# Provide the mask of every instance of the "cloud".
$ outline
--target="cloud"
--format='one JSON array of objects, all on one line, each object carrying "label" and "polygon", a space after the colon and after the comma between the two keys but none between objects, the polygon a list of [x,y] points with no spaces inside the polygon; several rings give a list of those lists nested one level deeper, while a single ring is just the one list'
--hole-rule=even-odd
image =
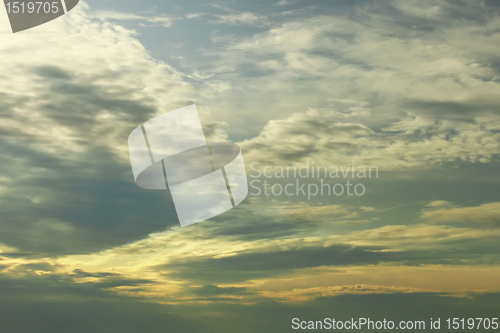
[{"label": "cloud", "polygon": [[[475,317],[485,316],[492,317],[498,309],[498,292],[471,292],[460,295],[449,292],[436,292],[418,288],[400,288],[396,286],[388,287],[364,284],[297,289],[289,292],[268,290],[259,296],[249,295],[254,301],[237,303],[225,301],[213,302],[214,297],[234,296],[241,297],[247,291],[239,287],[218,287],[214,285],[199,288],[201,303],[161,304],[147,302],[144,298],[114,295],[107,291],[100,291],[91,284],[76,284],[63,277],[39,276],[25,276],[14,279],[1,277],[2,299],[0,303],[1,312],[0,316],[4,329],[17,332],[29,332],[35,330],[42,332],[112,332],[117,331],[130,333],[143,332],[160,332],[166,330],[181,332],[232,332],[236,330],[247,333],[254,332],[256,328],[263,332],[276,332],[291,321],[290,312],[295,312],[301,319],[330,318],[332,311],[337,319],[346,320],[352,317],[352,307],[369,318],[383,318],[388,310],[391,314],[390,320],[404,320],[410,310],[418,315],[411,320],[433,317],[449,317],[456,313],[463,312]],[[385,304],[382,309],[374,304]],[[442,296],[468,296],[464,297],[446,297]],[[18,318],[30,318],[25,321]]]},{"label": "cloud", "polygon": [[422,211],[419,217],[423,220],[432,223],[478,223],[488,225],[500,225],[500,202],[494,202],[472,207],[459,207],[446,202],[439,201],[437,202],[432,202],[429,208]]},{"label": "cloud", "polygon": [[440,248],[456,248],[457,243],[465,247],[464,241],[473,241],[482,240],[485,246],[496,241],[500,235],[499,230],[489,230],[470,228],[460,228],[445,226],[440,226],[420,224],[414,225],[388,225],[377,228],[355,231],[343,237],[343,243],[358,246],[376,246],[389,247],[394,250],[398,250]]},{"label": "cloud", "polygon": [[160,16],[149,18],[148,17],[147,21],[154,24],[158,24],[164,27],[168,27],[172,26],[177,18],[175,18],[164,15],[165,16]]},{"label": "cloud", "polygon": [[[0,83],[0,141],[2,173],[0,180],[1,309],[3,328],[13,331],[87,331],[154,332],[158,331],[279,332],[290,323],[290,313],[300,313],[300,317],[339,316],[365,315],[404,317],[410,310],[423,316],[473,316],[495,315],[498,307],[498,239],[496,203],[483,203],[489,193],[482,193],[477,204],[466,194],[453,190],[469,183],[456,175],[473,174],[483,187],[487,175],[475,173],[483,163],[493,170],[498,152],[498,20],[493,9],[472,3],[428,2],[420,6],[413,2],[365,3],[343,11],[331,10],[315,16],[284,15],[281,23],[264,14],[226,10],[225,15],[211,15],[222,43],[196,51],[210,59],[189,67],[190,77],[151,56],[132,31],[118,24],[130,19],[145,25],[171,25],[173,17],[107,12],[94,16],[84,3],[65,17],[37,28],[37,32],[4,36],[0,48],[5,66]],[[180,229],[168,195],[140,190],[132,181],[126,139],[131,130],[148,118],[197,101],[208,141],[231,140],[241,143],[247,163],[254,161],[276,165],[301,165],[310,161],[326,165],[376,164],[383,170],[403,169],[381,193],[359,202],[272,202],[253,197],[225,214],[191,228]],[[466,165],[471,169],[457,169],[426,179],[420,169]],[[245,35],[226,35],[223,26],[247,26]],[[397,176],[410,178],[418,185],[407,186]],[[255,35],[248,26],[261,27]],[[466,225],[442,225],[459,221]]]},{"label": "cloud", "polygon": [[112,11],[97,11],[93,14],[98,18],[105,20],[111,19],[118,20],[143,20],[144,16],[139,15],[131,13]]},{"label": "cloud", "polygon": [[[132,36],[136,33],[117,25],[90,17],[87,4],[82,4],[62,19],[51,22],[38,28],[39,34],[28,33],[4,36],[0,51],[9,66],[2,74],[4,79],[0,84],[2,122],[0,126],[2,175],[0,182],[2,190],[0,195],[2,220],[0,240],[21,252],[56,255],[99,250],[143,238],[147,234],[177,223],[173,206],[164,198],[155,193],[141,191],[133,184],[127,147],[127,137],[133,128],[156,115],[192,103],[192,89],[173,68],[150,57],[139,41]],[[217,126],[212,124],[207,127],[212,137],[218,133]],[[144,208],[151,205],[165,207],[164,211]],[[57,35],[45,32],[57,31]]]},{"label": "cloud", "polygon": [[98,18],[104,21],[115,20],[130,20],[143,21],[148,22],[153,24],[150,25],[159,25],[167,28],[172,26],[178,18],[165,15],[153,16],[146,16],[123,12],[111,11],[93,11],[93,16]]},{"label": "cloud", "polygon": [[308,203],[301,202],[293,204],[288,202],[281,202],[281,204],[271,205],[267,210],[269,214],[278,214],[290,219],[295,220],[308,221],[313,223],[328,224],[363,224],[378,220],[377,217],[366,218],[364,219],[360,217],[366,212],[370,213],[379,211],[376,208],[364,206],[360,207],[352,207],[345,205],[334,205],[323,204],[315,205]]},{"label": "cloud", "polygon": [[[240,210],[233,215],[223,216],[212,222],[206,222],[199,228],[175,229],[167,232],[154,234],[143,240],[95,254],[62,258],[56,262],[65,267],[77,267],[88,272],[99,272],[105,269],[127,273],[129,277],[138,276],[160,282],[165,286],[178,286],[180,282],[202,284],[248,283],[252,280],[261,280],[281,276],[292,276],[299,270],[311,270],[321,267],[346,267],[389,264],[395,266],[456,265],[496,265],[496,244],[500,235],[497,230],[492,230],[420,224],[412,225],[387,225],[370,229],[350,231],[341,233],[339,229],[317,228],[309,220],[305,221],[284,220],[278,215],[265,216]],[[342,216],[354,212],[343,206],[331,208]],[[162,290],[154,286],[148,288],[152,297]],[[353,211],[363,215],[365,209]],[[308,209],[298,204],[297,209]]]},{"label": "cloud", "polygon": [[393,1],[392,3],[394,7],[398,9],[402,13],[406,15],[415,17],[420,18],[433,19],[437,19],[442,16],[442,11],[441,7],[434,1],[428,1],[423,3],[423,6],[421,2],[417,4],[417,1]]},{"label": "cloud", "polygon": [[[196,313],[196,318],[210,324],[215,331],[225,333],[233,332],[236,328],[241,333],[251,333],[257,330],[264,332],[290,332],[293,318],[308,321],[322,320],[326,318],[332,318],[332,312],[336,320],[349,321],[353,316],[353,309],[355,309],[355,319],[359,313],[361,317],[373,320],[383,319],[392,320],[398,324],[400,320],[425,320],[427,329],[429,318],[453,318],[453,313],[469,313],[471,317],[487,317],[482,313],[488,313],[490,317],[494,317],[498,299],[498,293],[478,294],[472,294],[470,298],[442,297],[448,295],[437,293],[417,293],[413,294],[393,293],[391,294],[356,294],[328,297],[322,297],[309,301],[291,304],[274,302],[268,302],[256,304],[228,304],[210,305],[211,311]],[[195,310],[201,310],[202,306],[196,306]],[[411,319],[407,317],[408,313],[412,313]],[[214,320],[214,317],[223,319]],[[389,311],[391,316],[386,315]]]},{"label": "cloud", "polygon": [[310,110],[304,113],[297,113],[284,120],[271,120],[265,127],[258,137],[245,141],[241,143],[242,148],[251,161],[258,161],[282,165],[287,165],[291,162],[301,162],[328,153],[328,160],[333,160],[332,151],[337,154],[343,156],[342,161],[346,160],[345,156],[354,154],[360,149],[359,143],[369,144],[368,136],[372,131],[368,128],[359,124],[335,122],[335,114],[316,110]]},{"label": "cloud", "polygon": [[192,19],[203,19],[208,17],[212,18],[205,22],[212,24],[219,25],[244,26],[266,27],[272,24],[266,15],[259,15],[253,12],[246,11],[242,12],[238,12],[227,7],[222,6],[218,5],[211,5],[211,7],[224,11],[228,14],[215,14],[200,12],[196,12],[187,14],[185,18]]},{"label": "cloud", "polygon": [[276,3],[274,4],[277,6],[284,6],[289,4],[291,3],[286,0],[281,0]]},{"label": "cloud", "polygon": [[251,12],[242,12],[240,13],[234,13],[223,15],[215,15],[216,19],[214,23],[218,24],[237,25],[263,26],[266,26],[270,24],[268,20],[265,16],[261,16]]},{"label": "cloud", "polygon": [[35,330],[41,332],[110,332],[117,331],[134,333],[143,331],[154,332],[159,332],[166,329],[178,332],[214,332],[209,329],[185,319],[180,314],[171,314],[164,305],[145,302],[137,297],[126,297],[107,290],[107,288],[121,286],[135,286],[143,283],[139,281],[116,280],[112,283],[77,283],[65,276],[49,274],[44,275],[28,274],[12,277],[3,275],[0,278],[1,283],[0,292],[3,298],[0,302],[2,326],[4,330],[16,332],[29,332]]},{"label": "cloud", "polygon": [[351,294],[359,295],[376,294],[387,294],[410,293],[428,293],[429,290],[415,288],[401,287],[392,287],[364,285],[338,285],[340,286],[317,287],[280,291],[265,291],[260,294],[264,296],[287,302],[301,302],[316,299],[320,297],[327,297]]},{"label": "cloud", "polygon": [[[495,59],[499,51],[495,30],[499,26],[494,7],[489,11],[474,2],[465,2],[460,7],[448,1],[429,1],[419,7],[413,3],[397,1],[383,4],[363,4],[352,9],[347,16],[341,9],[321,16],[293,18],[273,25],[266,31],[239,38],[218,31],[217,38],[225,41],[203,50],[210,59],[210,66],[191,68],[209,78],[197,83],[208,90],[203,99],[208,104],[218,100],[219,107],[213,110],[215,119],[223,117],[230,126],[229,137],[246,144],[252,160],[258,160],[251,150],[261,150],[260,159],[274,163],[303,163],[306,158],[342,164],[353,156],[358,160],[369,161],[386,169],[436,167],[443,165],[471,163],[488,163],[497,161],[498,129],[498,65]],[[345,138],[338,128],[342,124],[364,128],[365,132],[360,134],[353,130],[351,138]],[[211,91],[209,86],[224,84],[232,88],[222,91]],[[236,114],[229,110],[242,110]]]},{"label": "cloud", "polygon": [[238,295],[243,294],[247,292],[247,289],[244,287],[220,287],[213,285],[206,285],[202,287],[194,288],[193,291],[194,293],[200,296],[205,297],[224,295]]},{"label": "cloud", "polygon": [[90,273],[83,271],[79,269],[75,269],[71,275],[73,275],[77,277],[87,278],[89,277],[94,278],[111,277],[115,276],[119,276],[119,274],[115,273],[102,272],[94,273]]},{"label": "cloud", "polygon": [[422,132],[422,121],[417,118],[410,120],[403,119],[397,124],[385,129],[383,133],[377,132],[359,123],[341,122],[336,112],[311,109],[305,112],[293,114],[286,119],[269,121],[258,136],[240,143],[250,163],[257,161],[267,165],[306,165],[308,160],[327,167],[335,165],[350,165],[354,160],[356,165],[376,166],[382,170],[417,168],[434,168],[442,164],[477,163],[489,163],[498,156],[495,148],[500,137],[495,129],[485,129],[486,123],[478,124],[468,124],[450,121],[439,122],[432,125],[425,123],[427,134],[412,135],[416,131]]},{"label": "cloud", "polygon": [[[322,267],[302,269],[287,273],[278,277],[270,277],[251,282],[248,287],[257,289],[260,295],[282,301],[291,302],[300,302],[306,299],[316,299],[326,295],[337,296],[348,294],[423,293],[442,293],[452,296],[462,297],[471,291],[481,293],[498,291],[498,285],[496,281],[500,273],[498,267],[492,266],[445,265],[435,264],[414,266],[404,265],[396,265],[392,263],[382,263],[378,265],[370,265],[337,267]],[[462,279],[455,279],[458,275]]]},{"label": "cloud", "polygon": [[[322,266],[335,266],[375,265],[383,263],[389,263],[407,265],[444,264],[458,265],[461,261],[461,254],[449,253],[445,255],[433,252],[415,250],[401,251],[390,251],[386,248],[381,246],[350,246],[346,244],[336,244],[322,247],[316,246],[289,247],[286,249],[276,249],[264,251],[241,253],[237,255],[218,257],[200,257],[173,261],[166,265],[157,268],[170,271],[169,276],[182,279],[215,283],[241,282],[282,275],[294,270],[303,269],[309,269]],[[469,253],[470,259],[481,258],[483,254]]]}]

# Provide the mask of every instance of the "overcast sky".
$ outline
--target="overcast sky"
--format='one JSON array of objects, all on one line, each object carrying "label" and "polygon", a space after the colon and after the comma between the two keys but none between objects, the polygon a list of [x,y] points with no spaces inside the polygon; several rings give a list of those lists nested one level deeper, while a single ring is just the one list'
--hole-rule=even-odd
[{"label": "overcast sky", "polygon": [[[87,0],[61,18],[21,33],[11,34],[6,13],[0,10],[0,66],[0,332],[243,332],[291,332],[291,318],[317,319],[363,317],[413,320],[454,317],[498,317],[500,300],[500,181],[499,170],[500,116],[500,8],[495,1],[293,1],[173,1]],[[167,192],[144,190],[134,184],[126,140],[134,128],[157,115],[196,103],[208,141],[235,141],[242,149],[250,182],[263,167],[296,166],[378,166],[378,178],[353,180],[366,186],[364,196],[249,196],[241,205],[211,220],[181,229]],[[272,178],[269,182],[284,185],[291,180]],[[330,185],[345,179],[327,179]]]}]

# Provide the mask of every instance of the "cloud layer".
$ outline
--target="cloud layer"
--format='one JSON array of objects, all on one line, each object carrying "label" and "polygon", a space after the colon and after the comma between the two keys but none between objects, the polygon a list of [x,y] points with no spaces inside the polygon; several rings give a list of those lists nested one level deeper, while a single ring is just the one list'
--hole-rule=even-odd
[{"label": "cloud layer", "polygon": [[[184,5],[163,15],[158,8],[133,12],[126,1],[111,9],[91,11],[93,4],[81,3],[69,15],[25,33],[2,35],[0,95],[0,256],[1,328],[9,331],[92,332],[289,332],[292,315],[314,320],[334,315],[342,317],[393,315],[394,319],[440,316],[484,317],[497,315],[500,274],[498,252],[500,205],[498,166],[499,129],[499,7],[488,2],[424,1],[307,3],[282,1],[263,7],[237,2],[227,6]],[[381,177],[367,180],[367,194],[361,197],[251,197],[229,212],[191,227],[180,228],[168,192],[145,191],[134,185],[127,148],[127,136],[140,124],[157,115],[196,102],[208,141],[231,140],[241,145],[248,168],[254,161],[264,166],[343,165],[378,165]],[[144,32],[168,31],[169,39],[187,32],[186,25],[205,39],[203,46],[195,39],[167,47],[183,56],[157,59]]]}]

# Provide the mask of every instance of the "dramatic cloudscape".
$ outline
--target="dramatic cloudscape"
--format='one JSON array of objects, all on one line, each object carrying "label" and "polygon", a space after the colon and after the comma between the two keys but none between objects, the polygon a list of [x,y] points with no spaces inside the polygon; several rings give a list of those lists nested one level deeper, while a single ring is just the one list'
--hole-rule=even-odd
[{"label": "dramatic cloudscape", "polygon": [[[500,303],[500,5],[494,1],[360,1],[335,0],[227,1],[175,1],[87,0],[63,17],[27,31],[11,34],[5,10],[0,12],[0,332],[94,333],[217,332],[292,332],[292,318],[308,320],[364,318],[399,320],[499,317]],[[126,143],[131,130],[155,116],[196,103],[208,142],[236,142],[242,149],[250,185],[248,198],[235,208],[207,221],[181,228],[169,192],[140,189],[134,182]],[[331,188],[348,180],[364,186],[363,195],[308,195],[308,190]],[[287,170],[309,171],[309,177],[283,177]],[[367,174],[353,174],[353,166],[364,166]],[[291,183],[293,195],[277,191]],[[298,181],[305,185],[305,193],[297,191]]]}]

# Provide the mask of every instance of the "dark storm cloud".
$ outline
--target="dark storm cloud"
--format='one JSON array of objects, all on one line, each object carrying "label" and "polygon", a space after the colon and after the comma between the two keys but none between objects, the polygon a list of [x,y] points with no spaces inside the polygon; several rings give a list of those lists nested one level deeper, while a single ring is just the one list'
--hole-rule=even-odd
[{"label": "dark storm cloud", "polygon": [[206,238],[220,237],[224,236],[249,241],[260,239],[270,239],[291,236],[306,231],[311,230],[310,224],[305,222],[295,221],[277,216],[271,216],[252,211],[246,208],[245,201],[243,204],[219,216],[212,218],[210,223],[205,223],[207,224],[199,227],[204,229],[197,237]]},{"label": "dark storm cloud", "polygon": [[33,271],[40,270],[48,272],[53,272],[58,267],[57,265],[41,262],[35,262],[37,263],[22,264],[17,266],[13,268],[11,267],[13,271],[24,273],[29,272],[27,273],[32,273]]},{"label": "dark storm cloud", "polygon": [[118,276],[121,274],[114,273],[102,272],[96,273],[92,273],[86,272],[80,269],[75,269],[71,275],[70,273],[70,276],[83,277],[94,277],[98,278],[109,277],[113,277]]},{"label": "dark storm cloud", "polygon": [[55,79],[59,80],[68,81],[72,78],[70,74],[62,69],[56,66],[40,66],[32,69],[33,73],[37,74],[46,82],[51,79]]},{"label": "dark storm cloud", "polygon": [[126,88],[122,87],[119,91],[113,93],[106,91],[101,87],[93,82],[100,79],[121,80],[123,73],[111,70],[101,74],[101,77],[87,77],[78,72],[72,73],[54,66],[33,67],[33,72],[38,76],[35,80],[43,82],[46,88],[39,98],[48,101],[41,106],[45,114],[52,118],[58,124],[72,127],[82,133],[82,138],[90,139],[93,143],[97,143],[94,138],[88,136],[89,127],[97,122],[95,116],[103,110],[108,110],[120,115],[123,120],[129,121],[133,124],[140,123],[148,120],[150,116],[156,112],[156,108],[151,104],[152,100],[144,99],[140,101],[133,100],[129,97],[134,91],[134,87]]},{"label": "dark storm cloud", "polygon": [[31,253],[14,253],[2,252],[0,255],[0,257],[15,258],[36,257],[38,255]]},{"label": "dark storm cloud", "polygon": [[120,286],[137,286],[151,282],[146,280],[130,280],[113,278],[96,283],[76,283],[65,276],[38,276],[33,274],[15,278],[0,276],[0,292],[2,296],[0,303],[0,319],[2,323],[1,331],[17,333],[39,332],[44,333],[81,333],[94,332],[98,333],[121,332],[130,333],[197,332],[208,333],[214,331],[198,323],[184,319],[182,315],[172,314],[172,308],[156,304],[144,302],[142,298],[120,296],[105,289]]},{"label": "dark storm cloud", "polygon": [[222,258],[203,257],[178,261],[157,267],[160,271],[169,270],[168,276],[211,283],[238,282],[283,274],[291,270],[327,266],[374,265],[385,263],[395,263],[406,266],[418,266],[432,264],[457,265],[472,264],[476,265],[497,264],[498,260],[496,256],[498,252],[495,246],[496,238],[485,242],[482,246],[473,241],[463,241],[453,242],[446,248],[430,250],[384,251],[388,248],[372,246],[363,246],[335,245],[327,247],[308,247],[286,250],[276,250],[269,252],[246,253]]},{"label": "dark storm cloud", "polygon": [[[430,319],[441,318],[442,329],[447,317],[476,318],[495,318],[499,309],[500,297],[499,293],[471,294],[464,298],[451,297],[442,293],[396,293],[394,294],[346,294],[333,297],[318,297],[313,300],[290,304],[271,301],[264,298],[250,304],[225,303],[163,305],[145,302],[140,298],[132,298],[119,296],[105,300],[94,297],[77,301],[70,298],[46,300],[40,299],[35,300],[22,297],[2,298],[0,302],[0,319],[4,330],[17,333],[26,333],[35,331],[43,333],[85,333],[89,332],[104,333],[142,333],[185,332],[252,333],[256,332],[271,333],[294,332],[291,326],[293,317],[303,320],[322,320],[327,317],[343,321],[361,317],[377,320],[425,320],[427,326]],[[18,285],[27,281],[19,280]]]},{"label": "dark storm cloud", "polygon": [[[16,333],[26,333],[34,331],[45,333],[77,333],[98,332],[126,333],[195,332],[205,333],[212,332],[225,333],[240,332],[244,333],[265,332],[293,332],[291,326],[293,317],[303,320],[322,320],[329,317],[339,320],[362,317],[374,320],[425,320],[427,325],[430,318],[441,318],[442,326],[449,317],[494,318],[499,310],[500,293],[470,294],[465,297],[453,297],[445,293],[377,293],[376,289],[359,286],[353,289],[351,294],[323,297],[319,295],[314,299],[297,303],[279,303],[251,293],[252,302],[246,304],[230,303],[188,304],[163,305],[146,302],[146,298],[121,296],[107,289],[109,285],[101,283],[76,283],[67,276],[26,274],[22,277],[10,278],[4,275],[0,276],[0,291],[3,296],[0,301],[0,318],[3,330]],[[249,292],[244,288],[207,285],[190,290],[203,299],[228,301],[227,295],[248,296]],[[139,285],[133,280],[123,279],[122,285]]]},{"label": "dark storm cloud", "polygon": [[92,283],[93,286],[104,289],[120,287],[124,286],[129,287],[134,287],[143,285],[148,284],[153,284],[157,283],[156,281],[144,279],[125,279],[113,278],[109,278],[104,281],[99,283]]},{"label": "dark storm cloud", "polygon": [[54,298],[68,298],[76,300],[79,296],[85,299],[114,299],[119,297],[116,293],[106,289],[122,286],[128,286],[132,287],[155,283],[151,281],[138,279],[129,279],[121,277],[115,277],[103,278],[96,282],[92,282],[76,283],[71,276],[55,274],[46,274],[38,275],[37,271],[45,271],[51,268],[42,266],[38,267],[24,265],[13,270],[17,275],[8,275],[2,274],[0,277],[0,293],[4,300],[20,298],[33,299],[45,298],[49,297]]},{"label": "dark storm cloud", "polygon": [[2,329],[8,332],[19,333],[28,333],[32,332],[49,333],[154,333],[174,332],[185,333],[215,333],[216,331],[202,324],[171,313],[171,308],[157,304],[142,302],[130,299],[122,299],[118,300],[96,301],[38,301],[24,302],[17,300],[6,302],[0,302],[0,319],[2,323]]},{"label": "dark storm cloud", "polygon": [[[147,100],[139,101],[130,98],[131,91],[121,89],[117,92],[109,92],[78,71],[70,72],[55,66],[40,66],[31,69],[31,76],[43,83],[43,90],[34,101],[25,96],[25,104],[13,95],[0,101],[4,120],[22,121],[23,117],[17,110],[29,102],[40,105],[36,111],[41,112],[53,122],[39,125],[44,130],[56,130],[69,127],[73,133],[67,146],[80,146],[80,153],[58,152],[59,148],[43,149],[65,143],[52,141],[30,133],[3,129],[0,133],[0,160],[2,177],[9,180],[10,191],[2,196],[0,235],[0,242],[16,248],[23,252],[32,252],[42,256],[93,252],[143,238],[150,233],[163,230],[178,223],[173,205],[166,192],[145,191],[134,185],[130,165],[122,160],[109,145],[107,133],[93,130],[103,121],[96,118],[98,113],[105,109],[113,113],[131,126],[122,126],[118,136],[118,144],[125,145],[129,132],[156,111]],[[108,79],[120,80],[122,73],[110,72],[101,74]],[[44,204],[33,202],[32,197],[40,197]],[[27,124],[36,130],[37,125]],[[40,169],[44,172],[32,172]]]},{"label": "dark storm cloud", "polygon": [[[0,116],[5,117],[3,116],[12,117],[16,117],[16,114],[13,112],[14,108],[21,106],[28,102],[30,98],[25,96],[17,96],[4,92],[0,92],[0,106],[1,104],[0,112]],[[7,128],[2,128],[2,132],[6,131],[9,133]],[[14,131],[11,133],[15,133]]]},{"label": "dark storm cloud", "polygon": [[410,101],[405,105],[408,109],[418,113],[420,115],[425,115],[434,117],[439,116],[439,121],[450,120],[456,120],[466,122],[471,122],[476,117],[480,115],[496,115],[500,114],[500,106],[494,101],[483,101],[477,100],[475,101],[469,101],[460,103],[458,102],[418,101]]},{"label": "dark storm cloud", "polygon": [[160,270],[166,269],[174,271],[173,276],[185,279],[212,282],[226,282],[243,281],[285,273],[290,270],[323,266],[334,266],[357,265],[376,264],[384,262],[400,262],[419,263],[428,262],[432,259],[440,261],[444,260],[438,253],[408,252],[372,252],[384,249],[380,247],[353,247],[345,245],[336,245],[328,247],[312,247],[289,250],[278,250],[271,252],[248,253],[222,258],[201,258],[179,261],[159,267]]},{"label": "dark storm cloud", "polygon": [[[215,321],[208,317],[197,317],[201,322],[221,333],[230,333],[234,332],[249,333],[259,332],[268,333],[280,333],[297,332],[292,327],[292,318],[308,321],[321,321],[325,318],[332,318],[343,321],[357,320],[359,318],[369,318],[374,321],[385,319],[395,321],[397,326],[401,320],[409,321],[424,320],[426,325],[424,332],[431,332],[429,325],[430,319],[436,320],[441,317],[441,329],[446,331],[446,318],[497,318],[497,314],[500,309],[500,294],[496,293],[475,294],[471,293],[465,297],[452,297],[448,294],[442,293],[422,293],[364,294],[347,294],[331,297],[319,297],[312,300],[295,303],[279,303],[263,299],[256,304],[251,305],[235,304],[215,304],[210,306],[211,311],[221,316],[220,320]],[[178,311],[202,312],[207,307],[202,305],[178,305]],[[355,331],[367,332],[366,328]],[[361,292],[364,286],[359,286]]]},{"label": "dark storm cloud", "polygon": [[[58,177],[52,178],[33,176],[18,181],[16,189],[8,196],[3,198],[2,219],[0,241],[23,251],[29,251],[34,253],[56,255],[92,252],[144,238],[150,233],[163,230],[178,223],[174,207],[165,192],[146,191],[139,188],[131,181],[132,176],[127,166],[112,160],[113,154],[106,154],[95,149],[88,152],[88,160],[82,155],[83,161],[69,166],[67,161],[40,154],[40,158],[32,155],[28,159],[31,166],[50,167],[53,172],[59,170]],[[51,190],[62,200],[48,205],[42,205],[31,202],[25,195],[37,193],[37,189],[43,192]],[[43,223],[43,219],[62,221],[70,228],[53,226],[51,222]],[[94,170],[93,175],[89,176],[83,168]],[[100,154],[102,158],[102,164],[95,160]]]}]

